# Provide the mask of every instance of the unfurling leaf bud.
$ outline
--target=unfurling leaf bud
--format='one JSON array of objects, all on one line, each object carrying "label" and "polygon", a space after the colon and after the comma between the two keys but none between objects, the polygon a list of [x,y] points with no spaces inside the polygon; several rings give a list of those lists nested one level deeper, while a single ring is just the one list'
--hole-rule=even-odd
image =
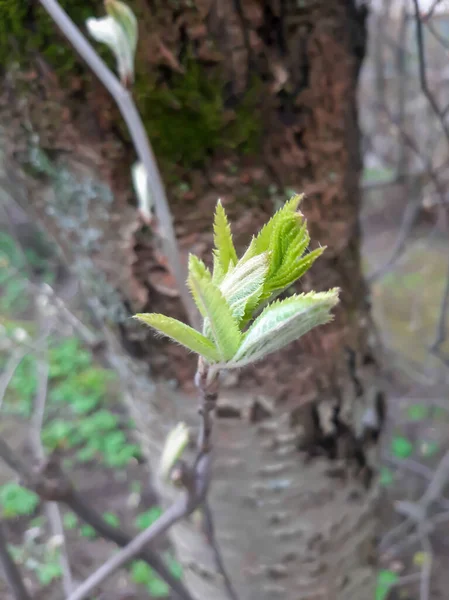
[{"label": "unfurling leaf bud", "polygon": [[136,17],[128,6],[118,0],[105,0],[105,6],[108,16],[99,19],[93,18],[87,19],[86,25],[91,36],[96,40],[107,45],[115,55],[117,63],[117,69],[122,82],[127,88],[131,85],[134,79],[134,60],[137,43],[138,33],[138,29]]},{"label": "unfurling leaf bud", "polygon": [[175,464],[181,457],[189,442],[190,435],[187,427],[184,423],[180,423],[170,431],[166,439],[160,461],[160,475],[164,480],[168,480],[171,472]]},{"label": "unfurling leaf bud", "polygon": [[141,162],[136,162],[132,168],[132,179],[134,188],[137,198],[140,213],[143,219],[147,224],[151,223],[153,216],[152,214],[153,200],[150,188],[149,181],[145,167]]}]

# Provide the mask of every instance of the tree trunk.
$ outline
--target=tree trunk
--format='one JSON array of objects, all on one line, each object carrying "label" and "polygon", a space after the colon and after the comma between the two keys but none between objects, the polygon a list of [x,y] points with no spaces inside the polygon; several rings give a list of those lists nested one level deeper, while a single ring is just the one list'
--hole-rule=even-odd
[{"label": "tree trunk", "polygon": [[[224,560],[241,600],[371,600],[374,593],[376,511],[377,486],[372,475],[376,468],[375,445],[383,408],[376,382],[375,337],[367,305],[359,252],[360,159],[356,101],[358,73],[364,56],[366,10],[355,0],[198,0],[186,3],[134,2],[144,35],[139,63],[152,82],[161,77],[180,103],[187,96],[191,120],[182,128],[178,113],[159,112],[162,105],[159,83],[152,89],[147,106],[140,87],[135,90],[166,173],[170,173],[170,152],[186,169],[204,173],[211,169],[204,147],[216,157],[221,142],[227,145],[226,156],[239,164],[242,148],[250,151],[252,163],[263,173],[263,186],[270,180],[282,189],[291,187],[308,195],[302,208],[309,221],[312,240],[329,248],[301,283],[302,290],[341,287],[341,301],[332,324],[320,328],[248,373],[268,392],[265,398],[246,391],[222,392],[215,433],[215,465],[210,503]],[[130,240],[137,226],[133,210],[114,199],[108,201],[85,204],[83,218],[68,236],[55,215],[48,215],[48,196],[34,196],[33,203],[79,266],[91,253],[86,232],[93,223],[101,241],[91,262],[91,274],[103,270],[110,284],[134,307],[141,291],[131,287],[132,273]],[[177,526],[172,536],[192,593],[199,600],[228,598],[196,518]],[[181,419],[196,427],[195,403],[163,388],[141,408],[138,423],[146,431],[149,458],[154,467],[167,429]],[[225,115],[204,115],[204,106],[212,107],[217,76]],[[255,146],[252,126],[243,133],[250,107],[263,128]],[[211,220],[213,203],[226,188],[211,178],[211,205],[207,220]],[[179,86],[187,82],[198,87],[195,107],[189,92]],[[224,418],[226,406],[232,405],[234,418]],[[225,127],[215,127],[217,117],[228,119]],[[200,77],[205,74],[210,80],[205,89]],[[109,293],[103,293],[105,306],[110,302]],[[193,137],[187,137],[186,128],[193,127]],[[108,265],[113,247],[114,266]],[[119,271],[127,276],[111,278]],[[195,114],[208,119],[195,121]]]}]

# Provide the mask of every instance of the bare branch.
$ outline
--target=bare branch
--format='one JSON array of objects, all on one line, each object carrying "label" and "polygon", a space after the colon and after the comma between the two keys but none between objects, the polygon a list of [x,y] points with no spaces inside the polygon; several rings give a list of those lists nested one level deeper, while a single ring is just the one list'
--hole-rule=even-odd
[{"label": "bare branch", "polygon": [[424,22],[428,21],[433,15],[434,12],[438,5],[441,4],[442,0],[434,0],[434,1],[427,11],[428,12],[424,14],[423,17]]},{"label": "bare branch", "polygon": [[418,49],[419,71],[420,83],[422,91],[440,122],[443,131],[447,141],[449,144],[449,128],[444,117],[443,113],[438,104],[428,85],[426,66],[426,57],[424,44],[423,29],[420,13],[420,9],[418,0],[413,0],[415,12],[416,32],[416,40]]},{"label": "bare branch", "polygon": [[424,552],[424,558],[421,569],[420,580],[420,600],[430,600],[430,582],[432,571],[433,553],[428,534],[419,527],[418,530],[422,537],[422,545]]},{"label": "bare branch", "polygon": [[449,262],[446,277],[445,286],[442,297],[438,321],[436,330],[435,339],[431,346],[430,351],[437,356],[449,367],[449,357],[446,357],[441,351],[441,346],[446,340],[448,334],[449,304]]},{"label": "bare branch", "polygon": [[[61,469],[55,457],[51,457],[39,470],[34,471],[12,451],[8,444],[0,436],[0,456],[11,469],[19,474],[25,486],[37,493],[44,500],[62,502],[68,506],[78,517],[94,528],[100,536],[111,541],[120,547],[124,547],[132,541],[133,537],[120,529],[112,526],[108,523],[87,503],[82,495],[77,491]],[[181,581],[175,578],[155,551],[148,549],[143,549],[137,557],[146,562],[172,589],[180,600],[194,600]]]},{"label": "bare branch", "polygon": [[[31,424],[30,438],[33,451],[39,462],[45,461],[45,453],[41,438],[42,430],[45,414],[45,410],[47,399],[49,366],[47,354],[48,349],[45,339],[40,350],[40,354],[37,361],[37,390]],[[46,504],[46,511],[53,537],[57,539],[60,545],[60,554],[59,561],[61,566],[63,587],[65,595],[68,596],[74,588],[73,581],[64,529],[61,514],[57,503],[49,501]]]},{"label": "bare branch", "polygon": [[25,586],[23,579],[19,570],[8,550],[7,541],[2,522],[0,520],[0,564],[8,584],[15,600],[32,600]]},{"label": "bare branch", "polygon": [[216,539],[212,512],[206,500],[203,505],[204,525],[204,532],[207,540],[212,550],[217,571],[220,573],[223,579],[228,596],[232,600],[240,600],[227,571]]},{"label": "bare branch", "polygon": [[153,542],[170,528],[177,522],[188,515],[196,506],[191,506],[187,494],[176,502],[168,509],[148,528],[137,536],[126,546],[104,564],[81,584],[77,589],[67,600],[83,600],[89,596],[93,590],[118,570],[141,553],[145,546]]},{"label": "bare branch", "polygon": [[146,170],[154,201],[160,228],[161,238],[170,268],[176,280],[181,299],[192,323],[198,321],[198,315],[185,283],[186,278],[178,247],[166,194],[154,154],[142,121],[131,95],[110,70],[56,0],[40,0],[41,4],[75,49],[96,75],[113,97],[127,125],[137,153]]},{"label": "bare branch", "polygon": [[397,237],[393,248],[388,259],[380,266],[367,276],[368,283],[372,283],[384,275],[388,271],[389,271],[401,255],[405,247],[408,238],[416,221],[421,205],[420,200],[416,200],[406,205]]}]

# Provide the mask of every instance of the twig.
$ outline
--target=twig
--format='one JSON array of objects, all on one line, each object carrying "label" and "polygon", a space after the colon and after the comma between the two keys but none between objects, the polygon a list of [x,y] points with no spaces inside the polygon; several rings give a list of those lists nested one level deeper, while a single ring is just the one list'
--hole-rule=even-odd
[{"label": "twig", "polygon": [[434,1],[428,10],[426,14],[423,15],[423,18],[424,22],[428,21],[432,16],[434,12],[437,7],[442,1],[443,0],[434,0]]},{"label": "twig", "polygon": [[205,502],[210,480],[212,413],[216,404],[218,380],[217,376],[200,361],[195,381],[201,396],[201,402],[200,413],[202,418],[198,443],[198,450],[194,464],[190,467],[182,462],[179,463],[180,469],[179,481],[183,484],[185,489],[184,494],[147,529],[137,536],[118,553],[97,569],[67,600],[83,600],[99,585],[131,560],[141,553],[145,546],[153,542],[180,520],[186,517]]},{"label": "twig", "polygon": [[0,521],[0,563],[6,579],[15,600],[32,600],[26,588],[20,572],[16,564],[9,553],[7,546],[7,541],[3,525]]},{"label": "twig", "polygon": [[[63,502],[81,519],[94,528],[100,536],[111,541],[121,547],[125,547],[133,538],[122,530],[109,524],[87,503],[82,495],[75,489],[62,470],[54,457],[41,466],[40,470],[34,471],[12,451],[8,444],[0,436],[0,456],[12,470],[19,474],[25,486],[37,493],[43,500]],[[144,549],[139,555],[140,559],[145,561],[170,587],[177,595],[180,600],[194,600],[181,581],[175,578],[157,553],[149,549]]]},{"label": "twig", "polygon": [[428,85],[426,69],[426,59],[424,43],[423,30],[418,0],[413,0],[415,12],[416,32],[416,39],[418,50],[419,72],[420,83],[422,91],[439,120],[447,141],[449,144],[449,128],[445,120],[441,110]]},{"label": "twig", "polygon": [[239,598],[227,571],[215,536],[215,529],[211,510],[207,501],[205,501],[203,505],[204,525],[204,532],[208,542],[212,550],[217,571],[220,573],[223,579],[228,596],[232,600],[239,600]]},{"label": "twig", "polygon": [[0,378],[0,409],[1,409],[7,389],[16,370],[25,357],[36,349],[49,334],[53,326],[48,326],[32,344],[26,345],[24,344],[14,350]]},{"label": "twig", "polygon": [[156,212],[160,226],[159,230],[170,269],[174,275],[183,304],[192,323],[198,320],[197,312],[185,284],[185,275],[172,222],[170,211],[164,187],[148,136],[131,94],[126,90],[89,43],[85,37],[58,3],[57,0],[39,0],[42,5],[68,40],[106,88],[114,99],[127,125],[137,153],[146,170],[154,201]]},{"label": "twig", "polygon": [[213,372],[205,366],[204,362],[200,359],[198,364],[198,368],[195,377],[195,384],[199,392],[200,398],[200,405],[199,412],[201,419],[200,431],[197,445],[198,449],[198,456],[209,452],[211,448],[211,438],[213,422],[212,418],[212,414],[215,409],[218,395],[218,379],[217,374]]},{"label": "twig", "polygon": [[[47,345],[45,341],[41,348],[41,351],[37,361],[37,390],[31,424],[30,438],[33,451],[39,462],[45,461],[45,453],[41,438],[42,430],[45,414],[45,410],[47,398],[49,366],[47,354]],[[46,504],[46,511],[53,537],[57,539],[60,545],[60,551],[59,562],[61,567],[63,588],[66,596],[70,595],[74,588],[73,579],[68,554],[67,546],[61,514],[57,503],[49,501]]]},{"label": "twig", "polygon": [[388,259],[380,266],[367,276],[367,280],[369,283],[373,283],[391,269],[392,267],[400,257],[405,247],[406,242],[412,230],[418,216],[421,205],[419,199],[407,204],[403,215],[402,220],[393,250],[392,250]]},{"label": "twig", "polygon": [[10,357],[0,378],[0,409],[1,409],[8,387],[18,367],[23,359],[31,350],[25,347],[19,347],[15,348]]},{"label": "twig", "polygon": [[67,600],[82,600],[88,597],[92,591],[113,574],[142,552],[145,546],[153,542],[170,528],[177,522],[189,514],[195,507],[190,504],[187,494],[176,502],[167,510],[148,528],[137,536],[126,546],[106,562],[80,585],[74,593],[69,596]]},{"label": "twig", "polygon": [[434,341],[431,346],[430,351],[439,357],[445,364],[449,366],[449,358],[444,356],[440,349],[442,344],[444,343],[448,335],[449,291],[449,262],[448,265],[445,286],[442,297],[438,320],[435,337]]},{"label": "twig", "polygon": [[424,552],[424,558],[421,570],[420,581],[420,600],[429,600],[430,596],[430,582],[432,571],[432,567],[433,553],[428,534],[422,531],[422,526],[417,528],[422,536],[422,545]]}]

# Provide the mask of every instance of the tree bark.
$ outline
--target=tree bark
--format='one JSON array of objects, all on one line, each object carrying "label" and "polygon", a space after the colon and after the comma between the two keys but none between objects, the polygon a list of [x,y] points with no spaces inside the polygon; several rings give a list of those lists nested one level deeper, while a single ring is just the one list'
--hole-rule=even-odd
[{"label": "tree bark", "polygon": [[[268,389],[268,400],[247,392],[222,392],[220,403],[233,406],[235,418],[217,418],[215,434],[215,467],[210,499],[218,541],[241,600],[371,600],[374,594],[377,485],[372,475],[376,468],[376,440],[383,413],[382,396],[377,384],[376,337],[370,318],[359,255],[360,157],[356,98],[358,76],[364,54],[366,9],[354,0],[198,0],[186,3],[135,2],[150,30],[160,27],[158,50],[173,69],[177,69],[188,46],[204,72],[222,77],[225,106],[231,110],[243,103],[255,78],[260,86],[263,133],[254,161],[281,188],[292,187],[308,196],[302,207],[308,219],[312,240],[329,248],[301,283],[302,290],[341,287],[341,301],[333,323],[318,329],[250,372]],[[132,306],[135,301],[126,278],[111,279],[111,267],[104,267],[114,247],[114,266],[129,275],[133,267],[118,249],[130,246],[130,231],[137,229],[132,211],[113,198],[104,215],[96,203],[85,205],[84,223],[94,224],[108,244],[101,244],[91,263],[91,274],[103,270],[109,282]],[[175,528],[173,539],[190,589],[199,600],[228,598],[196,516]],[[149,460],[154,468],[167,430],[178,420],[197,426],[196,404],[161,386],[145,405],[137,406],[139,427],[145,432]],[[53,202],[48,193],[33,198],[34,207],[52,224],[55,237],[80,266],[91,251],[79,228],[68,236],[61,225],[44,208]],[[238,150],[227,153],[239,162]],[[111,222],[121,225],[108,231]],[[265,368],[271,375],[263,380]],[[219,196],[219,184],[212,195]],[[147,55],[149,72],[153,65]]]}]

